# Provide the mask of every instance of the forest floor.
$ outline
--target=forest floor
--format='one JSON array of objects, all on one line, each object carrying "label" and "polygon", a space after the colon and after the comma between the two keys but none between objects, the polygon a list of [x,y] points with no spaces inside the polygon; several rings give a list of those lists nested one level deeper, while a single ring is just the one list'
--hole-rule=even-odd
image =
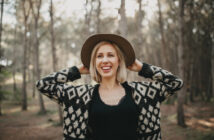
[{"label": "forest floor", "polygon": [[[38,100],[32,99],[28,102],[28,111],[21,111],[21,106],[10,102],[3,102],[2,106],[3,114],[0,118],[0,140],[58,140],[62,139],[62,127],[57,124],[58,120],[58,114],[57,110],[58,108],[56,103],[51,101],[45,97],[45,105],[48,112],[45,116],[38,113],[39,107]],[[165,140],[214,140],[214,103],[197,103],[189,105],[185,105],[184,109],[185,111],[185,118],[187,126],[186,128],[182,128],[176,124],[176,105],[169,105],[161,104],[161,112],[162,116],[161,119],[162,139]]]}]

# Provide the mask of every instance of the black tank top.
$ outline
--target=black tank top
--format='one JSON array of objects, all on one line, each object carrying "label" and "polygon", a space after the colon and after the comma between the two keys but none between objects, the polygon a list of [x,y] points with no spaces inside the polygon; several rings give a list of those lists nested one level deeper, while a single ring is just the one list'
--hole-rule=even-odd
[{"label": "black tank top", "polygon": [[93,100],[91,103],[89,114],[89,128],[90,126],[92,133],[91,131],[92,140],[137,140],[137,136],[136,131],[137,129],[138,111],[137,107],[133,100],[131,96],[131,91],[127,89],[123,84],[123,86],[125,90],[125,96],[121,98],[120,102],[116,105],[108,105],[103,102],[100,97],[98,87],[99,89],[99,85],[97,85],[94,90],[94,95]]}]

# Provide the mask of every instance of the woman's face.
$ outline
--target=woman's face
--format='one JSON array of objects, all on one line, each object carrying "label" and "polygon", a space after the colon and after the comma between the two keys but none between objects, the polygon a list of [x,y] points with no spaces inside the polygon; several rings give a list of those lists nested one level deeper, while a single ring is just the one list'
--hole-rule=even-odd
[{"label": "woman's face", "polygon": [[119,59],[116,51],[114,47],[110,44],[106,44],[101,46],[100,46],[98,50],[97,50],[95,62],[96,66],[96,68],[99,74],[101,75],[102,79],[105,78],[109,78],[116,77],[117,71],[119,64]]}]

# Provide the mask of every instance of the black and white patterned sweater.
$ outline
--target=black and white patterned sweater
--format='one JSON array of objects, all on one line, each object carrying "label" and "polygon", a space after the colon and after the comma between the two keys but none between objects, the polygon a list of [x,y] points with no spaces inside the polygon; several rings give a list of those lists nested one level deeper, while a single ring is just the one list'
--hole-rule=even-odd
[{"label": "black and white patterned sweater", "polygon": [[[77,67],[73,65],[73,67],[51,74],[43,78],[37,82],[37,87],[39,91],[43,94],[56,101],[63,106],[63,114],[64,120],[63,127],[64,131],[63,132],[65,140],[88,140],[88,123],[89,105],[93,95],[93,91],[95,86],[89,85],[83,85],[75,86],[66,84],[66,82],[75,80],[81,77],[80,73]],[[139,140],[161,140],[160,125],[160,119],[161,115],[160,110],[160,106],[161,102],[181,88],[183,85],[183,81],[175,76],[171,73],[158,67],[143,63],[143,66],[141,70],[138,74],[143,77],[152,79],[152,82],[126,82],[128,86],[132,88],[132,96],[134,101],[139,108],[140,114],[138,117],[138,127],[137,132]]]}]

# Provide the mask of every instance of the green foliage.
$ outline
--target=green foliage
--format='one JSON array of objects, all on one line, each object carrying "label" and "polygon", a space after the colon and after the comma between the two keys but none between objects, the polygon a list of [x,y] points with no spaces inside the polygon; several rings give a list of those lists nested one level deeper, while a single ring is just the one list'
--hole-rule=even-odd
[{"label": "green foliage", "polygon": [[[12,87],[10,84],[8,85],[1,85],[0,89],[0,98],[1,102],[3,100],[10,100],[14,102],[15,103],[16,103],[20,104],[21,100],[21,93],[18,88],[17,90],[16,88],[15,94],[13,91],[12,89],[11,91]],[[12,73],[8,70],[10,68],[8,67],[3,69],[2,70],[0,74],[0,75],[1,84],[5,84],[4,83],[5,80],[10,78],[12,77]]]},{"label": "green foliage", "polygon": [[7,99],[6,97],[12,93],[10,92],[5,90],[1,90],[0,88],[0,101]]},{"label": "green foliage", "polygon": [[7,91],[0,90],[0,101],[4,100],[5,98],[6,100],[5,95],[6,93],[7,95]]},{"label": "green foliage", "polygon": [[1,69],[0,78],[1,81],[6,80],[4,79],[8,78],[12,76],[12,73],[6,69]]},{"label": "green foliage", "polygon": [[18,89],[14,94],[12,91],[6,90],[1,89],[0,92],[0,101],[4,100],[8,100],[13,102],[13,104],[20,104],[22,99],[21,94],[21,93]]},{"label": "green foliage", "polygon": [[20,90],[16,89],[16,92],[12,94],[14,95],[9,96],[12,98],[12,101],[18,104],[21,104],[22,100],[22,96]]}]

